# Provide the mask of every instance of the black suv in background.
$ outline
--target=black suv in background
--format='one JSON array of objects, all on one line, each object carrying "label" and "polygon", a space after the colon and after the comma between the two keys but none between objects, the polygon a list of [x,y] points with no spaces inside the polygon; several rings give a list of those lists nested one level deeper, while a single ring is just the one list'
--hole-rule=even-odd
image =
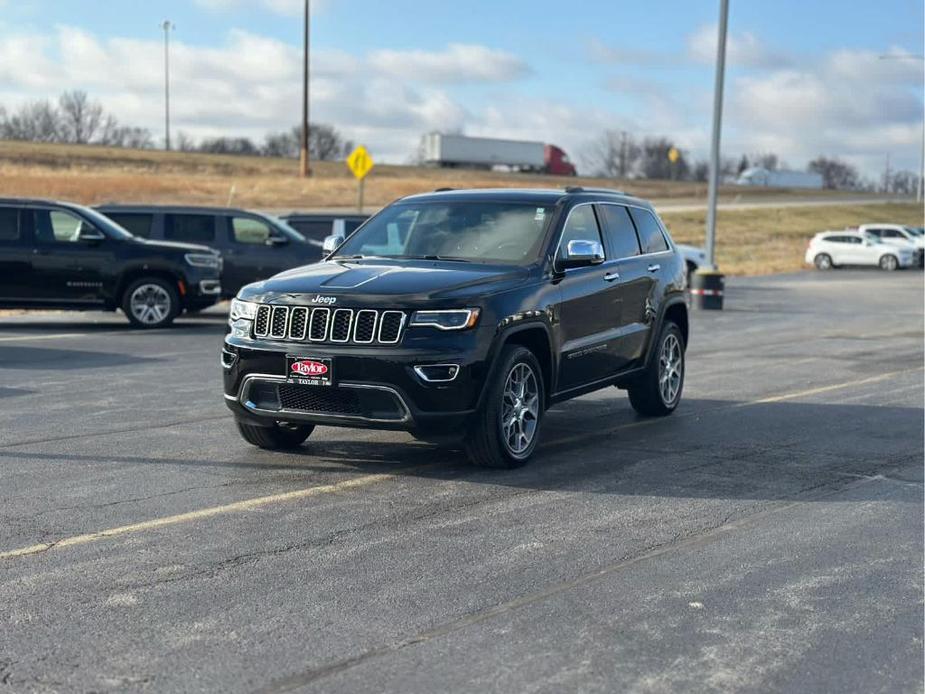
[{"label": "black suv in background", "polygon": [[269,277],[284,270],[318,261],[321,256],[321,242],[310,243],[299,233],[280,220],[271,216],[240,209],[190,206],[127,205],[98,205],[96,209],[136,236],[156,240],[173,241],[206,245],[220,252],[224,261],[222,280],[223,296],[232,297],[243,285]]},{"label": "black suv in background", "polygon": [[122,309],[133,325],[150,328],[167,326],[184,309],[194,311],[209,307],[220,298],[221,257],[208,247],[189,244],[144,241],[135,237],[106,217],[87,207],[57,201],[0,198],[0,308]]},{"label": "black suv in background", "polygon": [[320,260],[322,256],[321,251],[322,244],[327,237],[332,236],[346,237],[352,233],[368,219],[367,215],[358,214],[348,215],[340,214],[306,213],[292,212],[279,217],[285,222],[300,233],[310,242],[315,242],[319,250],[319,256],[314,260]]},{"label": "black suv in background", "polygon": [[565,190],[495,190],[443,191],[400,199],[369,220],[322,262],[244,287],[232,304],[223,353],[224,396],[243,438],[254,445],[272,449],[300,445],[318,424],[407,430],[423,440],[462,443],[474,464],[508,468],[524,463],[536,448],[544,413],[550,405],[608,386],[628,389],[631,405],[644,416],[670,415],[681,398],[688,331],[684,262],[650,204],[609,190],[571,188]]}]

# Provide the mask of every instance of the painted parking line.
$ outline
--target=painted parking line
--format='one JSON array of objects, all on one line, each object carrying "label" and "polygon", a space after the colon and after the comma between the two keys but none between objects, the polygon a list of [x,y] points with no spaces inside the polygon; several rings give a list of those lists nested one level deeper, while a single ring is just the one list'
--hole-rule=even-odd
[{"label": "painted parking line", "polygon": [[[4,337],[0,337],[0,342],[26,341],[35,340],[43,340],[69,338],[89,337],[92,333],[61,333],[59,334],[22,335]],[[92,335],[106,335],[115,333],[95,333]]]},{"label": "painted parking line", "polygon": [[[367,475],[337,483],[310,487],[282,493],[250,499],[149,520],[108,529],[69,537],[11,550],[0,552],[0,560],[39,554],[49,550],[86,544],[109,538],[175,525],[197,521],[221,515],[251,510],[271,505],[359,488],[394,479],[397,475],[437,464],[431,463],[423,465],[403,468],[394,472]],[[925,367],[891,372],[861,379],[823,386],[712,408],[708,410],[688,413],[684,416],[700,415],[728,409],[780,402],[887,380],[899,376],[921,372]],[[605,433],[666,421],[658,417],[630,422],[609,429]],[[555,446],[587,439],[587,433],[555,440]]]},{"label": "painted parking line", "polygon": [[282,493],[243,500],[231,503],[163,517],[121,526],[100,531],[73,536],[50,542],[41,543],[8,551],[0,552],[0,560],[38,554],[53,548],[62,548],[86,544],[108,538],[191,522],[226,514],[253,510],[270,505],[282,503],[359,488],[395,478],[397,474],[426,467],[425,465],[407,467],[395,472],[367,475],[335,483],[309,487]]}]

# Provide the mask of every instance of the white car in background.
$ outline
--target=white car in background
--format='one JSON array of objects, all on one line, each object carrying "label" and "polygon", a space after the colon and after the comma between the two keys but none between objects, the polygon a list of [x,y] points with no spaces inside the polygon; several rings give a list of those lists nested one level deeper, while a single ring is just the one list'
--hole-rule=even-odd
[{"label": "white car in background", "polygon": [[687,282],[689,287],[692,275],[703,265],[706,263],[706,256],[705,249],[682,244],[675,244],[676,249],[684,259],[687,271]]},{"label": "white car in background", "polygon": [[858,227],[858,231],[872,235],[885,244],[902,247],[911,246],[916,252],[916,264],[921,267],[925,266],[925,234],[921,233],[919,228],[896,224],[882,223],[865,224]]},{"label": "white car in background", "polygon": [[818,270],[828,270],[841,266],[877,266],[888,271],[909,267],[914,264],[916,252],[911,245],[903,246],[892,245],[881,242],[878,238],[860,231],[846,230],[822,232],[814,236],[809,242],[805,256],[806,263],[815,265]]}]

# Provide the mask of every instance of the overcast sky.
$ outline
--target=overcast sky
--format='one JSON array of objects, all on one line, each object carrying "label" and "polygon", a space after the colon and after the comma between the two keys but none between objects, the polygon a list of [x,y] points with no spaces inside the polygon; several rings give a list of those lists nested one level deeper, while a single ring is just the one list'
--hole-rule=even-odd
[{"label": "overcast sky", "polygon": [[[312,36],[312,119],[336,125],[351,140],[366,144],[378,161],[404,162],[412,155],[422,132],[460,129],[468,134],[538,140],[559,144],[578,160],[591,139],[606,129],[626,130],[637,135],[667,134],[694,157],[705,157],[710,130],[717,1],[551,2],[540,0],[443,2],[402,0],[314,0]],[[266,132],[295,126],[300,116],[301,0],[0,0],[0,104],[11,110],[23,102],[78,88],[88,91],[125,123],[144,126],[163,138],[163,64],[161,20],[169,17],[176,25],[171,48],[173,129],[193,136],[244,135],[260,140]],[[724,155],[773,150],[796,169],[818,154],[838,155],[854,162],[868,177],[880,176],[888,153],[893,167],[917,171],[922,134],[923,62],[878,56],[923,55],[923,3],[919,0],[856,2],[812,0],[731,0]]]}]

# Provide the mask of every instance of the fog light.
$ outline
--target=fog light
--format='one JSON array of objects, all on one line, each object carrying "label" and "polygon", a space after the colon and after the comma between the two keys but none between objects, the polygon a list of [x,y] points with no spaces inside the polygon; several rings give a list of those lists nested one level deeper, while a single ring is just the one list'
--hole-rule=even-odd
[{"label": "fog light", "polygon": [[427,382],[434,383],[453,381],[457,376],[459,372],[459,366],[455,364],[437,364],[433,365],[418,365],[413,368],[418,377]]}]

